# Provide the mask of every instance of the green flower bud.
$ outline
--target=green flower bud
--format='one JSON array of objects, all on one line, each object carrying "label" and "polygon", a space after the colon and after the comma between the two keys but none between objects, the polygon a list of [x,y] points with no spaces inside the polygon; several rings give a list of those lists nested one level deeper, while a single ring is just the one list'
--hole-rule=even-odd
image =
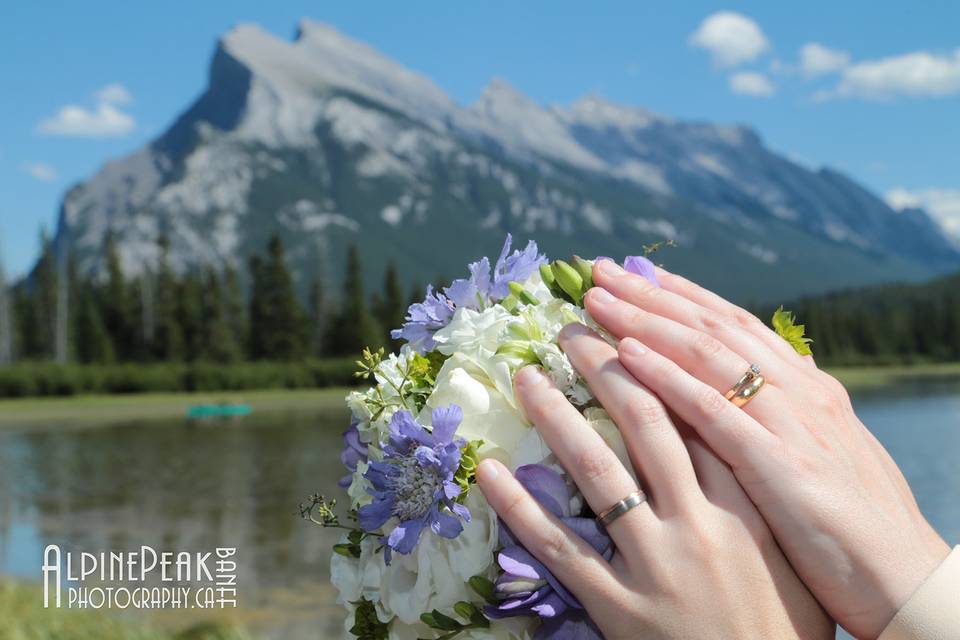
[{"label": "green flower bud", "polygon": [[592,273],[592,263],[578,256],[574,255],[571,260],[571,264],[581,277],[583,281],[582,290],[585,292],[593,286]]},{"label": "green flower bud", "polygon": [[541,264],[539,268],[540,274],[543,281],[548,287],[553,287],[555,280],[553,273],[552,268],[550,264]]},{"label": "green flower bud", "polygon": [[560,287],[574,303],[580,304],[583,293],[583,279],[576,270],[569,264],[561,260],[558,260],[553,263],[553,272],[557,283]]},{"label": "green flower bud", "polygon": [[508,286],[512,294],[520,301],[528,305],[536,305],[540,302],[522,286],[519,282],[508,282]]}]

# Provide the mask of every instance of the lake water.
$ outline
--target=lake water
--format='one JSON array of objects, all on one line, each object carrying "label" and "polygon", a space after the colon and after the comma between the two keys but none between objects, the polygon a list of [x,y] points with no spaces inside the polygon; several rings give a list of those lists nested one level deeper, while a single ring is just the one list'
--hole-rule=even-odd
[{"label": "lake water", "polygon": [[[0,430],[0,575],[39,582],[42,548],[51,543],[76,551],[130,550],[146,544],[160,550],[205,550],[225,546],[238,548],[240,607],[229,615],[270,638],[301,639],[340,637],[342,618],[327,580],[330,549],[335,535],[298,518],[297,503],[315,491],[331,492],[341,471],[338,459],[341,432],[347,421],[346,411],[304,412],[254,415],[238,421],[193,424],[182,421],[153,421],[96,428],[61,425]],[[951,544],[960,543],[960,390],[944,386],[920,395],[915,389],[877,392],[855,398],[858,412],[901,466],[929,520]],[[192,619],[194,612],[156,613],[151,620],[181,624]]]}]

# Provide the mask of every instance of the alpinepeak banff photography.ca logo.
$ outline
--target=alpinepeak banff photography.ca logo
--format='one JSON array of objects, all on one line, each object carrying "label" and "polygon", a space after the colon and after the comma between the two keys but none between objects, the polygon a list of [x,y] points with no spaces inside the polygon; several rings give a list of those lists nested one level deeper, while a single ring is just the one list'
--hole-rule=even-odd
[{"label": "alpinepeak banff photography.ca logo", "polygon": [[141,546],[138,550],[118,552],[111,551],[87,552],[64,551],[59,545],[50,544],[44,549],[42,569],[44,608],[90,609],[196,609],[235,608],[237,604],[237,548],[218,547],[211,551],[159,551],[149,546]]}]

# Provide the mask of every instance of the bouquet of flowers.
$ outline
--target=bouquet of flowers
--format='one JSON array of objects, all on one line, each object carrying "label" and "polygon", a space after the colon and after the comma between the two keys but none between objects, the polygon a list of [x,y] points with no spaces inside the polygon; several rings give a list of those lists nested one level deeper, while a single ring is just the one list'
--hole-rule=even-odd
[{"label": "bouquet of flowers", "polygon": [[[557,345],[558,332],[570,322],[583,322],[605,335],[582,308],[583,296],[592,285],[591,260],[547,261],[534,242],[512,253],[510,235],[494,265],[486,257],[469,265],[469,275],[438,291],[428,286],[425,299],[410,306],[405,324],[392,335],[406,341],[397,354],[365,351],[358,375],[374,383],[346,397],[352,416],[341,457],[348,473],[339,482],[349,498],[349,517],[338,517],[335,502],[316,495],[302,512],[316,523],[346,530],[331,559],[332,582],[348,612],[345,629],[361,639],[597,638],[601,636],[579,603],[498,519],[473,481],[478,462],[492,456],[507,465],[532,495],[606,557],[613,556],[612,542],[590,513],[576,487],[514,400],[512,377],[523,365],[539,364],[630,469],[620,433]],[[656,282],[654,266],[646,257],[627,257],[623,267]]]}]

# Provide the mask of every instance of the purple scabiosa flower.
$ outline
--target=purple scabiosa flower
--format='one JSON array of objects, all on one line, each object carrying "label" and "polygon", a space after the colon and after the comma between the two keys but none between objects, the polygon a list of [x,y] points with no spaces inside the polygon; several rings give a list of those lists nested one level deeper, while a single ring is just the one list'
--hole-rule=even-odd
[{"label": "purple scabiosa flower", "polygon": [[394,339],[401,339],[405,340],[420,353],[432,351],[435,345],[432,338],[434,333],[448,324],[453,316],[455,305],[444,293],[434,292],[433,287],[428,285],[424,302],[411,304],[407,311],[406,321],[401,328],[392,330],[390,335]]},{"label": "purple scabiosa flower", "polygon": [[459,467],[465,440],[454,435],[462,419],[462,411],[457,405],[450,406],[432,411],[432,432],[420,425],[409,411],[397,411],[389,424],[389,438],[383,449],[383,460],[372,460],[364,477],[373,485],[369,491],[374,500],[358,509],[359,525],[366,532],[378,531],[393,516],[400,522],[388,535],[380,539],[386,546],[385,559],[389,565],[392,551],[408,555],[415,547],[424,528],[428,527],[436,534],[449,539],[457,537],[463,529],[462,520],[470,522],[470,510],[455,501],[462,489],[453,479]]},{"label": "purple scabiosa flower", "polygon": [[352,482],[352,475],[357,469],[358,462],[367,462],[368,458],[368,446],[360,440],[357,420],[354,420],[343,434],[344,447],[340,455],[340,460],[349,472],[339,480],[338,485],[342,488],[348,488]]},{"label": "purple scabiosa flower", "polygon": [[509,281],[523,282],[546,261],[546,257],[540,253],[535,242],[531,240],[523,250],[516,250],[511,255],[512,236],[508,233],[501,253],[491,272],[490,260],[485,257],[469,265],[470,277],[456,280],[441,293],[433,291],[432,287],[428,287],[426,297],[423,302],[409,306],[404,326],[391,331],[391,338],[405,340],[420,353],[432,351],[435,345],[432,339],[434,333],[448,324],[457,308],[463,307],[478,310],[509,296]]},{"label": "purple scabiosa flower", "polygon": [[[501,600],[498,604],[485,607],[486,616],[492,619],[536,615],[543,620],[533,639],[601,640],[602,636],[579,602],[553,575],[547,568],[525,549],[501,521],[500,526],[500,541],[503,546],[496,559],[503,572],[496,582],[496,593]],[[560,519],[564,524],[590,544],[606,559],[612,558],[614,548],[611,539],[594,519],[573,516],[570,507],[570,493],[565,481],[558,473],[542,464],[520,466],[515,473],[517,479],[541,505]]]}]

